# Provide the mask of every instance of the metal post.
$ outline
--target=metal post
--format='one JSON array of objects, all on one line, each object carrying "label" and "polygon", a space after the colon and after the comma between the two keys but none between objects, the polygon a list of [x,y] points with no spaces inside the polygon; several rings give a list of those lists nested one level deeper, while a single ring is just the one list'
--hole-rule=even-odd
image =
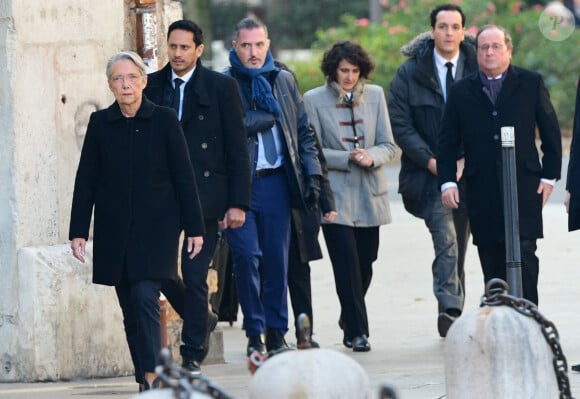
[{"label": "metal post", "polygon": [[508,293],[513,296],[520,298],[523,296],[521,271],[521,259],[519,229],[519,217],[515,152],[515,136],[514,127],[501,127],[502,161],[503,201],[505,233],[506,255],[506,274],[508,286]]},{"label": "metal post", "polygon": [[157,53],[157,21],[156,0],[137,0],[135,9],[137,21],[136,22],[136,30],[137,52],[142,58],[147,67],[147,73],[149,73],[157,71],[159,67]]}]

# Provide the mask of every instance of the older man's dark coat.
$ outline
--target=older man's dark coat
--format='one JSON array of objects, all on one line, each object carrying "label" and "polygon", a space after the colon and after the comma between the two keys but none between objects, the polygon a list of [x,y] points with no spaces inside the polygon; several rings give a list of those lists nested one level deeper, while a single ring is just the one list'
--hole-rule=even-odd
[{"label": "older man's dark coat", "polygon": [[573,130],[573,136],[570,151],[570,155],[567,174],[566,186],[566,190],[570,192],[570,197],[568,221],[569,232],[580,229],[580,86],[577,90]]},{"label": "older man's dark coat", "polygon": [[125,273],[129,282],[153,279],[177,279],[177,262],[179,235],[183,227],[187,236],[201,236],[205,231],[193,173],[184,137],[173,110],[156,106],[143,96],[143,103],[134,118],[124,118],[116,101],[110,108],[92,113],[87,129],[75,182],[71,214],[69,238],[88,238],[92,212],[94,208],[93,283],[108,285],[118,285]]},{"label": "older man's dark coat", "polygon": [[[438,162],[439,184],[456,181],[456,164],[457,152],[462,144],[465,152],[465,164],[464,175],[467,191],[467,205],[475,245],[490,244],[504,240],[504,218],[502,194],[502,165],[501,126],[511,126],[515,127],[515,148],[520,237],[530,239],[543,238],[542,209],[542,195],[536,193],[541,179],[560,179],[562,150],[560,130],[556,114],[541,76],[537,73],[510,65],[495,105],[490,100],[482,89],[479,71],[453,84],[445,109],[438,144]],[[542,155],[541,162],[536,145],[536,127],[539,133]]]},{"label": "older man's dark coat", "polygon": [[[209,219],[221,219],[228,208],[235,207],[247,210],[250,204],[250,164],[246,144],[246,136],[243,122],[243,110],[237,83],[231,77],[205,68],[199,60],[191,80],[185,85],[181,123],[187,142],[201,200],[204,218]],[[145,93],[155,104],[171,104],[173,92],[171,84],[171,67],[168,63],[164,68],[149,75]]]}]

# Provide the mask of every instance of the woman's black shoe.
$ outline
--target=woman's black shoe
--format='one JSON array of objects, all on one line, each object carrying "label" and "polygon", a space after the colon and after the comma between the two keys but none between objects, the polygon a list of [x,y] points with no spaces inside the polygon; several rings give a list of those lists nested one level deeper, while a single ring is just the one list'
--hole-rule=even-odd
[{"label": "woman's black shoe", "polygon": [[365,352],[370,351],[371,347],[365,335],[361,335],[361,336],[354,337],[352,341],[352,347],[353,351],[358,352]]},{"label": "woman's black shoe", "polygon": [[352,338],[351,338],[344,336],[343,341],[342,341],[344,346],[350,349],[353,348],[353,342]]}]

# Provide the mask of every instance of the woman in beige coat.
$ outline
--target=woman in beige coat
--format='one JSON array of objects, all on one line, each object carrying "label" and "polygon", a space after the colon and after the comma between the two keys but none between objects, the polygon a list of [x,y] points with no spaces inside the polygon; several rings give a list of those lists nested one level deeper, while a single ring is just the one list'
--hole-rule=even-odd
[{"label": "woman in beige coat", "polygon": [[335,43],[324,55],[321,65],[321,69],[327,80],[325,85],[309,91],[304,95],[305,106],[311,123],[315,128],[328,164],[330,185],[335,199],[338,216],[333,224],[323,224],[322,229],[333,267],[336,287],[341,305],[340,326],[344,331],[344,345],[356,351],[370,351],[370,345],[368,341],[369,331],[366,307],[364,298],[372,279],[372,264],[377,258],[379,239],[379,226],[391,222],[385,166],[396,155],[384,93],[380,86],[365,83],[374,66],[367,52],[358,44],[348,41]]}]

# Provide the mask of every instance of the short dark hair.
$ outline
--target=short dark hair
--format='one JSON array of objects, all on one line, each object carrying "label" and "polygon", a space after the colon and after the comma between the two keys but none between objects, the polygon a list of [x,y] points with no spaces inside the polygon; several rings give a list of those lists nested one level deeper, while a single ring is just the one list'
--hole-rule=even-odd
[{"label": "short dark hair", "polygon": [[320,67],[322,72],[329,82],[336,81],[337,75],[337,69],[340,62],[344,60],[359,67],[360,71],[360,77],[367,79],[374,68],[375,67],[368,53],[357,43],[350,41],[341,41],[336,43],[329,49],[325,52]]},{"label": "short dark hair", "polygon": [[462,22],[462,27],[465,27],[466,19],[466,17],[460,6],[459,6],[455,4],[443,4],[439,6],[438,6],[431,11],[430,16],[430,23],[432,28],[435,28],[436,21],[438,13],[442,11],[456,11],[460,13]]},{"label": "short dark hair", "polygon": [[248,17],[243,19],[236,24],[234,28],[233,36],[233,40],[237,40],[238,37],[241,30],[250,30],[255,29],[262,28],[268,37],[268,31],[266,26],[263,22],[253,18]]},{"label": "short dark hair", "polygon": [[167,40],[169,40],[169,37],[172,31],[177,30],[182,30],[191,32],[193,35],[193,39],[196,47],[203,44],[203,32],[201,28],[194,22],[190,20],[182,19],[184,20],[179,20],[174,22],[169,26],[167,36]]}]

